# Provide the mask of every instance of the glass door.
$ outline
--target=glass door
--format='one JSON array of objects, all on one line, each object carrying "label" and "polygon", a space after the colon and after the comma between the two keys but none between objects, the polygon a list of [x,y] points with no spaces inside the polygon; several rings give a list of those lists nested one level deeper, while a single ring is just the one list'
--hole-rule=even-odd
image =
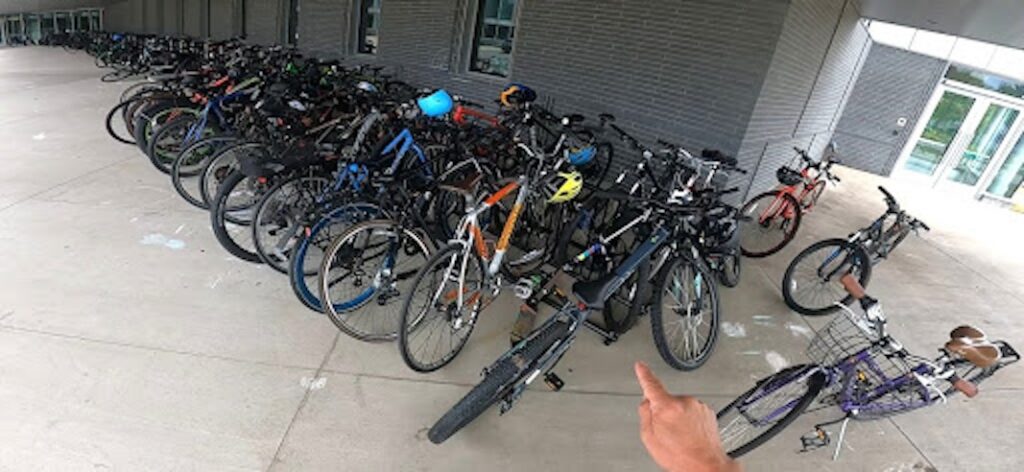
[{"label": "glass door", "polygon": [[1020,136],[1013,148],[1001,165],[986,189],[986,193],[996,198],[1010,200],[1024,198],[1024,193],[1021,189],[1024,182],[1024,136]]},{"label": "glass door", "polygon": [[1016,136],[1018,127],[1016,123],[1021,114],[1020,106],[989,95],[941,84],[926,115],[928,119],[922,123],[898,167],[900,174],[906,178],[949,191],[978,194],[985,192],[991,181],[996,167],[1003,165],[1003,156],[1008,152],[1007,147],[1017,142]]},{"label": "glass door", "polygon": [[902,165],[902,170],[908,174],[918,178],[934,176],[945,156],[953,144],[968,117],[976,100],[976,98],[949,90],[944,90],[924,128],[920,133],[914,146]]}]

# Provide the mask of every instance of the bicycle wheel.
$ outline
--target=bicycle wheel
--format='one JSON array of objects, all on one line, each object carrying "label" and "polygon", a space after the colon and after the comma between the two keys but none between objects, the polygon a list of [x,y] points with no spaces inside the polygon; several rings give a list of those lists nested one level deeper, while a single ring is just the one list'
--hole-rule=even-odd
[{"label": "bicycle wheel", "polygon": [[425,266],[430,255],[429,242],[394,220],[372,220],[356,224],[333,241],[326,251],[319,274],[320,299],[329,318],[340,330],[357,339],[365,341],[388,341],[396,338],[399,326],[400,303],[421,268]]},{"label": "bicycle wheel", "polygon": [[[162,173],[170,174],[171,166],[183,147],[190,145],[192,142],[186,140],[192,127],[199,121],[199,117],[189,114],[176,117],[166,122],[156,130],[148,143],[146,153],[154,167]],[[202,133],[208,135],[213,131],[208,128]]]},{"label": "bicycle wheel", "polygon": [[451,362],[463,348],[473,329],[485,295],[485,265],[477,254],[460,242],[449,244],[434,254],[420,272],[404,299],[398,333],[399,348],[403,359],[408,366],[417,372],[429,372],[437,370]]},{"label": "bicycle wheel", "polygon": [[744,256],[757,258],[770,256],[782,249],[793,239],[799,226],[801,218],[801,212],[799,203],[792,195],[775,190],[763,193],[756,196],[744,205],[740,211],[740,219],[741,249]]},{"label": "bicycle wheel", "polygon": [[603,307],[602,313],[606,329],[622,334],[626,332],[633,327],[645,307],[649,306],[652,288],[650,279],[651,263],[645,260]]},{"label": "bicycle wheel", "polygon": [[305,227],[304,222],[309,212],[316,203],[316,199],[331,182],[325,177],[296,176],[280,182],[269,189],[256,206],[253,221],[251,225],[253,245],[261,261],[280,273],[288,273],[289,254],[295,245]]},{"label": "bicycle wheel", "polygon": [[229,145],[213,155],[200,175],[199,192],[203,201],[208,206],[224,181],[231,173],[239,169],[238,158],[244,155],[252,153],[261,153],[261,159],[269,159],[269,154],[265,146],[258,143],[245,142]]},{"label": "bicycle wheel", "polygon": [[825,385],[825,375],[817,365],[804,364],[790,367],[757,382],[754,387],[741,395],[717,413],[721,441],[724,449],[730,457],[737,458],[753,450],[779,433],[796,419],[811,403]]},{"label": "bicycle wheel", "polygon": [[849,305],[853,300],[840,283],[840,278],[848,273],[856,274],[862,286],[867,286],[871,273],[871,264],[868,255],[860,246],[841,239],[828,239],[813,244],[799,253],[786,269],[782,283],[782,290],[785,303],[796,312],[810,316],[827,315],[838,309],[834,304],[838,302]]},{"label": "bicycle wheel", "polygon": [[290,255],[288,272],[290,285],[293,292],[302,304],[313,311],[322,312],[322,306],[317,288],[318,276],[325,252],[331,241],[344,232],[353,224],[382,215],[378,207],[364,203],[356,203],[335,208],[319,219],[306,231],[300,233],[300,238]]},{"label": "bicycle wheel", "polygon": [[705,363],[714,349],[718,336],[719,310],[716,286],[712,275],[696,262],[684,257],[676,257],[665,266],[656,285],[656,292],[651,314],[652,331],[655,343],[661,357],[672,367],[681,370],[695,370]]},{"label": "bicycle wheel", "polygon": [[202,209],[208,209],[208,205],[203,199],[200,185],[202,173],[211,160],[218,152],[236,141],[234,137],[224,136],[203,139],[192,144],[181,151],[175,159],[171,166],[171,178],[173,186],[178,194],[190,204]]},{"label": "bicycle wheel", "polygon": [[718,279],[724,286],[732,288],[738,286],[740,280],[741,270],[741,257],[737,254],[723,254],[719,256],[718,267]]},{"label": "bicycle wheel", "polygon": [[[133,145],[136,143],[133,139],[122,137],[114,128],[128,128],[128,124],[124,122],[124,112],[126,109],[132,102],[128,101],[122,101],[110,109],[105,119],[105,126],[108,133],[111,137],[117,141],[126,144]],[[117,116],[122,117],[120,121],[116,119]]]},{"label": "bicycle wheel", "polygon": [[[266,185],[261,183],[256,179],[248,177],[236,170],[228,176],[218,191],[210,210],[211,224],[215,236],[219,243],[231,254],[245,261],[256,263],[262,262],[255,250],[251,236],[251,231],[247,226],[251,223],[255,207],[265,190]],[[231,222],[226,218],[229,214],[233,217]]]},{"label": "bicycle wheel", "polygon": [[537,333],[519,343],[497,361],[485,370],[484,378],[437,421],[428,432],[428,439],[435,444],[442,443],[482,414],[485,410],[517,389],[521,383],[527,379],[527,374],[535,368],[542,356],[548,352],[556,343],[565,339],[570,333],[568,324],[562,321],[553,321]]}]

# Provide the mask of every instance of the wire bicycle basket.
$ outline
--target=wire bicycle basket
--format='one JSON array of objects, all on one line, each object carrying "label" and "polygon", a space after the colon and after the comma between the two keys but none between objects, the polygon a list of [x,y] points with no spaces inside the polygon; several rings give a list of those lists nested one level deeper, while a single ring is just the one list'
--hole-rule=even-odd
[{"label": "wire bicycle basket", "polygon": [[852,417],[859,419],[872,419],[896,414],[929,405],[940,397],[935,390],[931,390],[919,381],[913,370],[922,359],[909,354],[902,348],[894,349],[890,343],[882,339],[879,333],[864,315],[855,313],[843,304],[841,313],[820,330],[808,346],[806,353],[815,362],[824,367],[841,368],[845,373],[824,394],[823,399],[825,403],[835,404],[850,412]]}]

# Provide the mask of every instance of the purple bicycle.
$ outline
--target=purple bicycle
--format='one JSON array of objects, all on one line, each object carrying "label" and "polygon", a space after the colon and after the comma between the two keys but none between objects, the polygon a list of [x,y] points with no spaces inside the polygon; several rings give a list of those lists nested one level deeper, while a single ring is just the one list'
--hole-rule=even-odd
[{"label": "purple bicycle", "polygon": [[846,316],[838,316],[816,334],[806,353],[815,363],[792,366],[757,382],[753,388],[741,395],[717,414],[723,447],[731,457],[738,457],[760,446],[789,425],[817,399],[815,410],[837,407],[842,414],[842,418],[816,425],[813,432],[801,438],[804,452],[831,444],[831,435],[824,428],[841,422],[838,440],[832,459],[837,459],[849,419],[869,420],[898,414],[946,401],[946,397],[957,392],[973,398],[978,392],[977,385],[1002,367],[1020,360],[1020,355],[1004,341],[989,341],[983,332],[970,326],[961,326],[953,330],[936,360],[910,354],[896,339],[885,333],[885,317],[879,302],[865,294],[864,289],[851,274],[840,279],[844,287],[861,305],[864,314],[858,315],[844,305],[838,304]]}]

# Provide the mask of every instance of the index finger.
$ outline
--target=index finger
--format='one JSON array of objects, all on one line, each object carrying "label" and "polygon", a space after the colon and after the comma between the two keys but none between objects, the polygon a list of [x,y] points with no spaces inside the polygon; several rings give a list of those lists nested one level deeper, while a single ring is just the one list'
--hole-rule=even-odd
[{"label": "index finger", "polygon": [[672,397],[666,390],[658,378],[652,373],[647,365],[641,362],[636,362],[634,367],[637,378],[645,397],[653,403],[656,403],[667,400]]}]

